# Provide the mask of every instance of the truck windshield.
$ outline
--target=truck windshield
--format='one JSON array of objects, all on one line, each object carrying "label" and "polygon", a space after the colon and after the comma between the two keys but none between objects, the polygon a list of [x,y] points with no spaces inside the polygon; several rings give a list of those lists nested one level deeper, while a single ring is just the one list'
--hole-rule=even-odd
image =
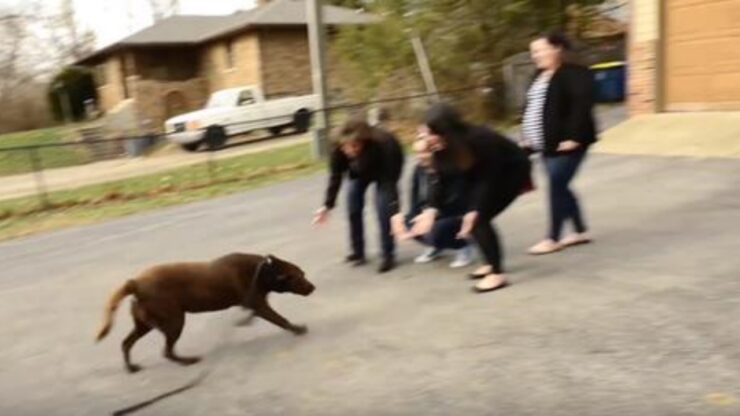
[{"label": "truck windshield", "polygon": [[207,104],[205,108],[211,108],[230,107],[234,106],[236,99],[234,91],[221,91],[211,95]]}]

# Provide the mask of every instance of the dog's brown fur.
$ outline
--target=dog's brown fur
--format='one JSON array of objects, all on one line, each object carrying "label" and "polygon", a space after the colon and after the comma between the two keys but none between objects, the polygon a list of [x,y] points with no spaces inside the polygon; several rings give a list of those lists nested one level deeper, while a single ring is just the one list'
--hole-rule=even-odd
[{"label": "dog's brown fur", "polygon": [[141,369],[130,361],[130,350],[139,339],[155,328],[164,334],[166,341],[164,357],[184,365],[194,364],[199,361],[199,357],[181,357],[174,352],[174,347],[181,334],[185,321],[185,314],[223,310],[237,305],[252,310],[252,315],[242,322],[247,324],[255,315],[297,335],[304,334],[307,330],[305,326],[294,325],[271,308],[266,299],[269,292],[288,292],[305,296],[310,295],[316,287],[305,278],[304,273],[298,266],[275,257],[235,253],[222,257],[211,262],[193,263],[178,263],[155,266],[145,271],[137,278],[129,280],[112,294],[105,309],[103,323],[96,340],[101,341],[111,330],[115,311],[122,300],[132,294],[134,298],[130,307],[135,327],[121,343],[126,369],[132,373]]}]

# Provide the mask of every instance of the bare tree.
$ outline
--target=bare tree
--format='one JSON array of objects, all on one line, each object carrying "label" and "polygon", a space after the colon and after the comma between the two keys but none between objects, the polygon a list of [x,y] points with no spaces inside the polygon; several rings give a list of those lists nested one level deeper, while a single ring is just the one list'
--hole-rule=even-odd
[{"label": "bare tree", "polygon": [[5,13],[0,13],[0,102],[5,102],[6,98],[12,93],[12,89],[17,85],[27,81],[33,77],[23,70],[23,57],[22,53],[28,36],[27,26],[25,16],[17,14]]},{"label": "bare tree", "polygon": [[73,0],[62,0],[59,12],[46,16],[45,21],[45,29],[48,33],[53,55],[57,56],[58,65],[66,65],[79,60],[90,54],[95,49],[96,37],[92,30],[82,27],[78,22]]},{"label": "bare tree", "polygon": [[43,80],[43,73],[34,54],[28,52],[38,50],[32,31],[32,18],[18,10],[0,10],[0,105],[4,110],[0,112],[0,131],[4,132],[44,126],[51,122],[48,111]]}]

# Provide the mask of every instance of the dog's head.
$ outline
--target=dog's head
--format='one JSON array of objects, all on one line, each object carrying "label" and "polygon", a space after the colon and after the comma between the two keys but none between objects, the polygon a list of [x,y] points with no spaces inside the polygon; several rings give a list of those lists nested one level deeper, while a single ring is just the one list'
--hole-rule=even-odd
[{"label": "dog's head", "polygon": [[271,255],[266,256],[262,266],[261,277],[264,285],[267,290],[279,293],[292,293],[304,296],[308,296],[315,290],[315,286],[311,282],[306,279],[304,271],[294,264]]}]

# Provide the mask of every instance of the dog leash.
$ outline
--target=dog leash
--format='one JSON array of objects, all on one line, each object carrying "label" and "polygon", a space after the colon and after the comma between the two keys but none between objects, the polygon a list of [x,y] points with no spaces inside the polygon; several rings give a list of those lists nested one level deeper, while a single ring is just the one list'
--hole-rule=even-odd
[{"label": "dog leash", "polygon": [[191,389],[198,385],[210,374],[210,370],[204,370],[194,379],[188,383],[180,387],[134,405],[112,412],[112,416],[124,416],[150,406],[158,402],[167,398],[181,393]]},{"label": "dog leash", "polygon": [[[131,414],[155,404],[167,398],[183,393],[196,387],[202,383],[216,368],[223,358],[223,354],[220,356],[216,356],[211,363],[210,367],[203,370],[189,382],[177,388],[168,391],[152,398],[127,407],[112,412],[112,416],[123,416]],[[263,268],[267,264],[271,264],[272,260],[270,256],[266,256],[258,265],[247,296],[251,297],[256,289],[257,284]],[[226,345],[235,331],[233,326],[226,326],[221,337],[222,341],[210,351],[217,351],[222,347]]]}]

